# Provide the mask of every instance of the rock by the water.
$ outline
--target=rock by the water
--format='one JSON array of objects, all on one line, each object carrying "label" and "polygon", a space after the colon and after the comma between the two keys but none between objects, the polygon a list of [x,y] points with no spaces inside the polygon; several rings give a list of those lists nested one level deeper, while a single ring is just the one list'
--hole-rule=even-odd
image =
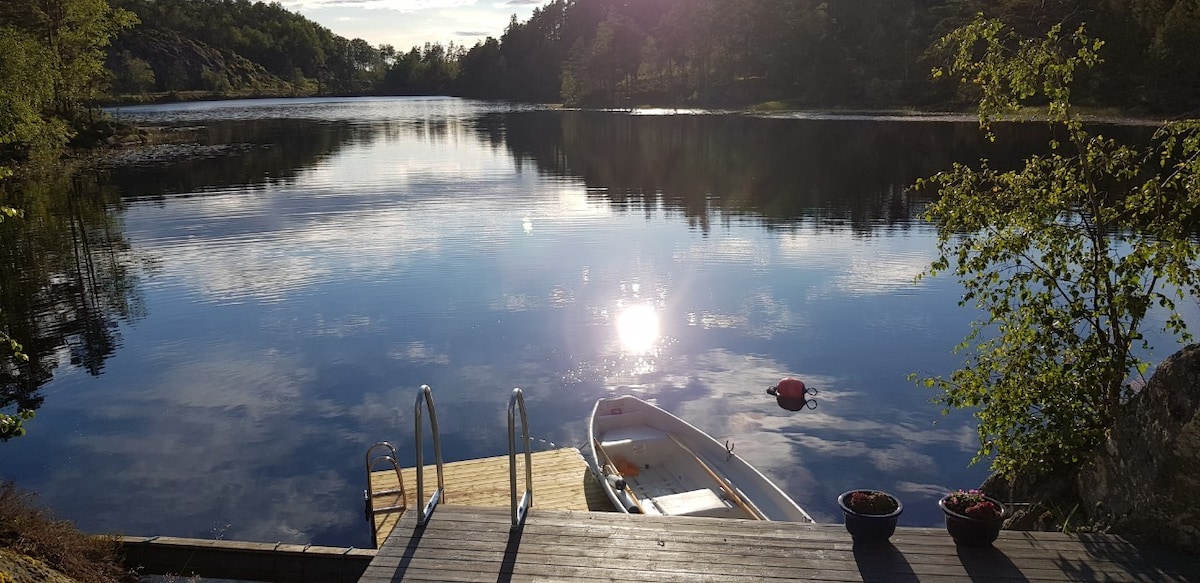
[{"label": "rock by the water", "polygon": [[1200,345],[1193,344],[1166,359],[1141,391],[1130,400],[1119,417],[1107,441],[1093,460],[1082,468],[1079,478],[1079,496],[1098,528],[1177,546],[1200,554],[1200,506],[1196,498],[1200,490]]}]

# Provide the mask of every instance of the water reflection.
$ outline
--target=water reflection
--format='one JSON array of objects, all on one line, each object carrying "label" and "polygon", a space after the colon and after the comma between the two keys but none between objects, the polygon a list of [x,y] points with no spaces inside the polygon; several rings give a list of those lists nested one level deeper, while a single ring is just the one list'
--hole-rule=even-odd
[{"label": "water reflection", "polygon": [[88,175],[74,176],[56,173],[36,180],[0,182],[0,195],[7,205],[24,210],[24,217],[5,220],[0,226],[0,325],[21,344],[29,359],[24,363],[6,355],[0,362],[0,409],[37,409],[43,404],[42,386],[65,369],[78,371],[94,377],[103,373],[107,362],[121,346],[120,324],[140,320],[145,312],[136,271],[148,258],[131,250],[119,217],[109,211],[118,198],[115,191]]},{"label": "water reflection", "polygon": [[[972,316],[954,307],[961,290],[945,280],[910,281],[933,256],[932,230],[915,217],[925,203],[902,186],[949,163],[989,152],[970,124],[766,119],[737,116],[660,116],[516,110],[459,100],[370,99],[165,106],[137,109],[139,119],[185,126],[202,157],[152,158],[86,175],[70,208],[51,202],[49,234],[30,227],[6,244],[4,313],[22,336],[48,339],[39,353],[65,364],[64,344],[77,351],[78,365],[49,367],[30,377],[46,389],[13,396],[42,406],[30,434],[0,449],[8,474],[40,492],[47,503],[88,530],[363,546],[370,540],[361,521],[362,452],[378,438],[398,443],[403,463],[412,464],[412,399],[421,383],[434,386],[447,458],[461,459],[502,454],[511,387],[523,387],[534,436],[561,446],[582,445],[592,402],[611,391],[642,394],[722,440],[728,439],[820,520],[836,519],[836,494],[865,485],[907,494],[905,524],[936,523],[936,491],[977,484],[985,468],[965,468],[976,442],[968,415],[941,416],[903,376],[912,371],[943,372],[957,361],[950,353]],[[763,391],[788,375],[821,389],[819,409],[783,412]],[[9,273],[34,274],[24,292],[8,285]],[[52,334],[45,322],[78,322]]]},{"label": "water reflection", "polygon": [[931,123],[915,132],[909,124],[860,121],[823,121],[800,123],[736,116],[625,116],[600,112],[532,112],[505,115],[507,144],[519,160],[530,160],[543,172],[582,177],[595,195],[605,197],[618,207],[649,213],[660,207],[681,211],[693,227],[708,232],[715,218],[728,221],[743,215],[772,224],[781,220],[792,226],[801,221],[838,221],[866,235],[881,227],[907,228],[920,204],[904,190],[917,177],[936,171],[954,156],[979,152],[983,145],[971,124]]},{"label": "water reflection", "polygon": [[617,316],[616,327],[622,351],[628,354],[638,356],[650,354],[659,342],[659,331],[658,316],[653,306],[648,304],[637,304],[621,308]]}]

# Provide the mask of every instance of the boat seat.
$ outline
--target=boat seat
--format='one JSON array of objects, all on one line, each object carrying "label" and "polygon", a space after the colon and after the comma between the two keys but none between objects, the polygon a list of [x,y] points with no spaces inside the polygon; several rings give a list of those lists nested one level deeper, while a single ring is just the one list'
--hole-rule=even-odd
[{"label": "boat seat", "polygon": [[618,428],[603,433],[601,446],[605,448],[629,445],[638,442],[648,442],[666,438],[667,434],[659,430],[644,426],[634,426],[630,427]]},{"label": "boat seat", "polygon": [[731,505],[719,496],[709,487],[685,492],[654,497],[649,500],[664,514],[674,516],[699,516],[722,517],[727,516]]}]

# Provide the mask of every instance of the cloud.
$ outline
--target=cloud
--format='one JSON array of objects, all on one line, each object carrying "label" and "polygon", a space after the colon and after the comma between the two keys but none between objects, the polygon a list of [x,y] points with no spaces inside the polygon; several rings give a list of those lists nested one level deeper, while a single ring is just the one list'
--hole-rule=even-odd
[{"label": "cloud", "polygon": [[403,13],[408,13],[420,11],[472,7],[477,4],[477,0],[284,0],[282,3],[285,8],[292,9],[322,9],[351,7],[356,8],[384,10],[390,10]]},{"label": "cloud", "polygon": [[283,0],[284,7],[327,27],[334,33],[345,38],[360,38],[375,46],[387,44],[405,50],[412,47],[420,47],[427,43],[453,43],[468,46],[489,36],[500,37],[514,15],[521,21],[526,21],[541,1],[524,4],[482,3],[475,0]]}]

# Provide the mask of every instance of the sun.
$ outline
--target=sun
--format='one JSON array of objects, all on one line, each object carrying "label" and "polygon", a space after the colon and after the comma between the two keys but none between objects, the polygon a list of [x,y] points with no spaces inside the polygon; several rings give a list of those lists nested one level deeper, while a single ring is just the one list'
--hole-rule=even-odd
[{"label": "sun", "polygon": [[623,308],[620,312],[616,321],[619,342],[623,351],[630,354],[645,354],[653,350],[657,344],[660,336],[658,315],[653,307],[648,304],[639,304]]}]

